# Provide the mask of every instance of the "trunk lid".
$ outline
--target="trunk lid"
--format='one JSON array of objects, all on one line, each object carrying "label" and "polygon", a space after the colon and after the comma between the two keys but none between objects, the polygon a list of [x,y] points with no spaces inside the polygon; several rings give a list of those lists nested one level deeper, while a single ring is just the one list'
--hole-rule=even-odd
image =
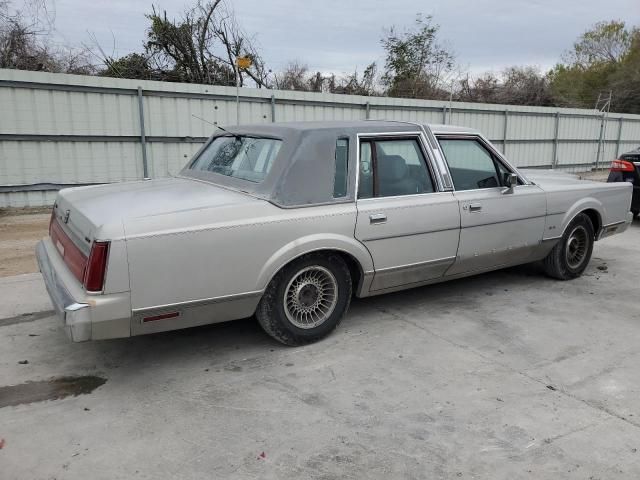
[{"label": "trunk lid", "polygon": [[127,182],[96,186],[73,188],[61,190],[54,206],[54,213],[63,229],[83,252],[88,255],[92,241],[120,238],[124,236],[123,224],[136,219],[168,214],[256,201],[253,197],[206,183],[183,178],[167,178],[155,180]]}]

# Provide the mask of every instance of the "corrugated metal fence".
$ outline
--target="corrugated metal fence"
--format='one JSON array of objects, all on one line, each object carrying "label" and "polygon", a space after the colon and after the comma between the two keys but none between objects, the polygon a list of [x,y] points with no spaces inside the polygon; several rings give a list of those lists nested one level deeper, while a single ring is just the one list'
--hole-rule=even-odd
[{"label": "corrugated metal fence", "polygon": [[[63,186],[112,182],[175,174],[214,130],[211,124],[230,125],[236,123],[236,90],[232,87],[170,83],[6,70],[0,69],[0,206],[32,206],[52,204],[57,189]],[[463,125],[481,130],[519,167],[585,170],[595,166],[599,151],[599,166],[605,166],[616,155],[640,145],[640,115],[610,114],[607,119],[599,112],[587,110],[446,102],[253,89],[240,89],[239,123],[260,123],[281,121],[382,119]]]}]

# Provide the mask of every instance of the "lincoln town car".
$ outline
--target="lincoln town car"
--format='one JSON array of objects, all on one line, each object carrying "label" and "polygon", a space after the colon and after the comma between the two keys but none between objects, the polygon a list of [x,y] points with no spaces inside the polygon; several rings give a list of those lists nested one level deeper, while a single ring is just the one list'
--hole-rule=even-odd
[{"label": "lincoln town car", "polygon": [[588,265],[595,241],[626,230],[631,221],[632,184],[584,181],[568,174],[549,171],[520,171],[479,132],[468,128],[394,121],[355,121],[351,122],[307,122],[219,127],[176,177],[64,189],[59,192],[53,208],[48,236],[37,245],[37,259],[50,297],[71,340],[80,341],[134,336],[254,316],[270,337],[290,346],[318,341],[334,330],[345,316],[353,296],[366,297],[538,261],[548,276],[561,281],[579,277]]}]

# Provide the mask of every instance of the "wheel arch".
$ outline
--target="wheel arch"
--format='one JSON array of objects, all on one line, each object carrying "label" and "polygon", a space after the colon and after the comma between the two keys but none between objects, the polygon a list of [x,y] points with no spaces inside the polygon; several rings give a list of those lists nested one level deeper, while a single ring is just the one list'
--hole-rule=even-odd
[{"label": "wheel arch", "polygon": [[592,208],[590,208],[579,212],[587,215],[591,221],[594,230],[594,234],[596,239],[598,238],[598,233],[602,225],[602,220],[600,215],[598,211]]},{"label": "wheel arch", "polygon": [[313,253],[334,253],[340,255],[347,265],[352,276],[353,290],[356,294],[360,292],[367,277],[373,273],[373,261],[369,252],[363,245],[352,238],[340,235],[322,234],[316,234],[296,240],[287,244],[274,253],[267,261],[259,273],[257,281],[257,290],[264,290],[276,274],[292,262],[306,255]]},{"label": "wheel arch", "polygon": [[595,239],[598,239],[598,233],[603,224],[604,212],[603,213],[604,208],[601,202],[591,197],[586,197],[573,205],[566,213],[563,219],[562,226],[562,237],[565,233],[570,223],[580,214],[586,214],[590,220],[593,226]]}]

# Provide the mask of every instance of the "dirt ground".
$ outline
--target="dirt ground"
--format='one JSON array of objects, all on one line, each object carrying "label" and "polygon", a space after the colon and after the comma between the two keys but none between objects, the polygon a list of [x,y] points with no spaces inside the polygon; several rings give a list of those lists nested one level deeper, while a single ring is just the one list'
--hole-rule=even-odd
[{"label": "dirt ground", "polygon": [[0,211],[0,277],[5,277],[27,273],[33,273],[38,271],[34,252],[37,241],[47,235],[50,214],[47,209],[25,210],[16,210]]}]

